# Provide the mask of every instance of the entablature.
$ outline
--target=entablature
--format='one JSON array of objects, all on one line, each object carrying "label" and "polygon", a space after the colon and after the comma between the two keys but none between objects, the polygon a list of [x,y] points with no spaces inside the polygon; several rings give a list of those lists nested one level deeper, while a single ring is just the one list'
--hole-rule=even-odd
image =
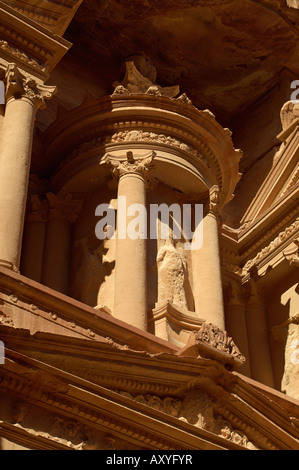
[{"label": "entablature", "polygon": [[[64,113],[42,134],[42,143],[48,161],[56,162],[56,170],[52,180],[53,189],[58,192],[66,187],[69,192],[72,187],[77,187],[77,180],[70,185],[71,178],[86,170],[86,179],[91,174],[100,173],[104,170],[100,164],[106,153],[133,151],[139,152],[152,150],[156,152],[157,172],[158,178],[177,189],[193,194],[198,198],[207,193],[209,188],[217,184],[220,190],[220,205],[226,204],[233,196],[234,189],[239,179],[238,167],[241,153],[233,147],[230,132],[219,125],[212,114],[208,110],[200,111],[188,102],[169,97],[143,93],[137,94],[115,94],[99,99],[89,99],[78,108]],[[174,182],[170,182],[169,170],[172,166],[182,170],[178,182],[173,171]],[[186,187],[181,189],[183,181],[187,180]],[[100,174],[97,183],[99,187],[101,179]]]},{"label": "entablature", "polygon": [[44,82],[48,79],[51,72],[70,48],[71,44],[66,40],[40,25],[36,22],[18,12],[3,2],[0,2],[0,31],[1,35],[0,46],[0,69],[3,75],[9,64],[14,63],[21,69]]}]

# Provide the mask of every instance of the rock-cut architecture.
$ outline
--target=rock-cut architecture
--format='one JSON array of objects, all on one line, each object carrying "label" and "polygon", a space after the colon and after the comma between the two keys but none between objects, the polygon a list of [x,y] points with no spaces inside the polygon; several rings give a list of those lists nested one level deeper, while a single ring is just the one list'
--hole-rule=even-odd
[{"label": "rock-cut architecture", "polygon": [[0,450],[172,450],[299,450],[299,221],[298,190],[299,122],[299,6],[297,0],[162,1],[126,0],[12,0],[0,2],[0,370]]}]

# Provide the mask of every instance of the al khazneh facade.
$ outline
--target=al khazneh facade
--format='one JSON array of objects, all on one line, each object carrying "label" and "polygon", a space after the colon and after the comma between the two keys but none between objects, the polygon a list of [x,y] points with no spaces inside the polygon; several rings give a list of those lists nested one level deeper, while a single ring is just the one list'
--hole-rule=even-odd
[{"label": "al khazneh facade", "polygon": [[[82,26],[80,12],[88,9],[92,2],[12,1],[0,4],[0,71],[7,96],[0,115],[0,340],[5,344],[5,361],[0,366],[0,432],[2,449],[81,450],[242,450],[246,449],[291,450],[299,449],[299,390],[298,286],[298,106],[287,99],[273,105],[280,126],[273,145],[252,132],[248,140],[243,136],[251,130],[250,114],[260,116],[260,103],[273,113],[265,98],[247,103],[245,116],[234,108],[234,92],[240,101],[251,88],[240,80],[242,91],[229,84],[223,96],[221,86],[203,87],[202,101],[219,103],[231,90],[229,106],[224,99],[222,119],[190,100],[183,69],[180,75],[184,88],[164,78],[165,85],[158,84],[157,71],[146,54],[131,51],[116,74],[113,62],[103,61],[109,47],[86,36],[88,48],[85,59],[67,39],[72,24]],[[169,239],[117,237],[123,220],[120,199],[125,198],[128,206],[189,205],[194,219],[194,205],[203,205],[203,242],[201,248],[186,251],[184,235],[175,238],[172,224]],[[116,212],[116,237],[101,240],[95,234],[97,205],[109,204]],[[97,11],[98,21],[113,21],[109,7],[122,14],[115,3]],[[243,140],[245,149],[235,149],[235,135],[238,142]],[[232,122],[234,134],[220,122]],[[189,89],[199,103],[195,85]],[[96,68],[92,56],[100,53]],[[170,47],[170,58],[179,58]],[[125,220],[128,225],[135,217],[131,215]],[[261,153],[264,144],[271,148]]]}]

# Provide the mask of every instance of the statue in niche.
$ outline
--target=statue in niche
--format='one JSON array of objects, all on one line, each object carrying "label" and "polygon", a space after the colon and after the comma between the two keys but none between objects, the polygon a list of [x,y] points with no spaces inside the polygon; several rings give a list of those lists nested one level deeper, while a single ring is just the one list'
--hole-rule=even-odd
[{"label": "statue in niche", "polygon": [[188,276],[188,268],[183,249],[176,248],[176,241],[171,237],[159,248],[156,260],[158,271],[158,305],[169,302],[184,310],[188,310],[188,304],[186,294],[186,284]]},{"label": "statue in niche", "polygon": [[70,295],[80,301],[90,306],[95,307],[98,305],[98,296],[101,285],[105,282],[106,277],[110,275],[113,270],[115,262],[109,260],[107,256],[108,248],[106,245],[106,240],[99,240],[95,237],[95,233],[75,241],[73,249],[72,266],[72,276],[70,290]]}]

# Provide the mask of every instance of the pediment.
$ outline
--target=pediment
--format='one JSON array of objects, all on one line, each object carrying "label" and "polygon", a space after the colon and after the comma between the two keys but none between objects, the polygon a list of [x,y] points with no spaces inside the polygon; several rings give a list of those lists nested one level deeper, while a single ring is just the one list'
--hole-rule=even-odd
[{"label": "pediment", "polygon": [[63,35],[69,24],[83,0],[69,0],[66,2],[59,2],[52,0],[6,0],[6,5],[7,5],[19,13],[36,22],[46,28],[61,36]]},{"label": "pediment", "polygon": [[299,121],[295,105],[288,101],[281,110],[281,119],[283,130],[277,137],[281,144],[279,149],[274,156],[273,164],[271,169],[256,195],[246,212],[241,222],[243,223],[252,222],[284,198],[289,196],[292,193],[297,193],[299,186]]},{"label": "pediment", "polygon": [[[215,360],[171,353],[151,354],[144,351],[136,351],[110,343],[102,343],[41,333],[34,336],[24,330],[15,332],[11,342],[1,326],[1,335],[8,346],[4,365],[0,366],[0,390],[1,398],[0,435],[33,448],[66,449],[107,449],[107,442],[113,442],[112,449],[194,450],[299,449],[299,433],[296,407],[290,408],[287,397],[280,394],[278,402],[273,394],[268,396],[260,389],[260,385],[226,369],[224,365]],[[10,349],[13,342],[17,351]],[[285,402],[288,406],[280,406]]]}]

